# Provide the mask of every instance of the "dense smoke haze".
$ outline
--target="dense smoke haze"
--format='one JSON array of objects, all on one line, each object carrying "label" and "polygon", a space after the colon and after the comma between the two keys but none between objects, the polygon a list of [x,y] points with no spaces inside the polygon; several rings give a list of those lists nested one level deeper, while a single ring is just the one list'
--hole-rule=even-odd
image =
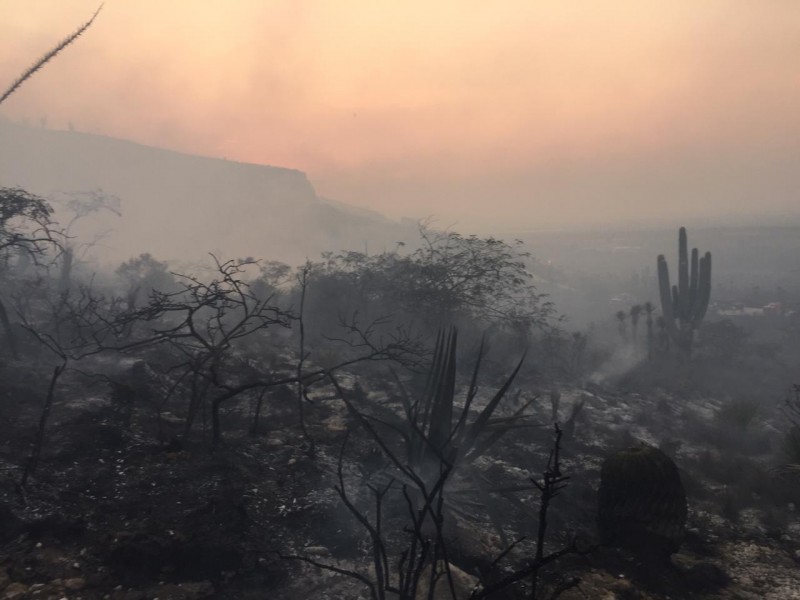
[{"label": "dense smoke haze", "polygon": [[[34,125],[107,135],[194,154],[305,171],[317,194],[395,217],[428,218],[474,231],[701,222],[797,218],[800,83],[795,66],[800,36],[800,6],[792,2],[668,2],[552,3],[406,2],[392,6],[365,2],[169,2],[108,2],[96,26],[52,68],[37,76],[3,106],[1,117]],[[0,79],[8,81],[97,8],[88,0],[59,1],[4,1],[0,23]]]},{"label": "dense smoke haze", "polygon": [[390,600],[783,599],[800,597],[800,108],[800,4],[797,0],[670,2],[643,0],[372,1],[146,0],[0,0],[0,599],[169,600]]}]

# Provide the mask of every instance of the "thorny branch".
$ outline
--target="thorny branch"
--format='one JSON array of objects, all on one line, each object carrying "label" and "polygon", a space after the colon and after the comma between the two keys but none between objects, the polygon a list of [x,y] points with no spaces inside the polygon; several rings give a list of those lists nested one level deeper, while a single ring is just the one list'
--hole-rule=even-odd
[{"label": "thorny branch", "polygon": [[[531,600],[537,600],[538,576],[542,568],[569,554],[587,554],[593,551],[595,547],[580,548],[576,537],[572,537],[568,544],[560,549],[549,553],[545,553],[545,543],[548,515],[551,502],[566,487],[566,483],[570,478],[562,473],[560,461],[561,441],[563,433],[557,423],[554,426],[554,441],[543,476],[541,480],[530,478],[539,491],[540,497],[537,535],[534,556],[524,565],[511,573],[493,581],[484,581],[483,590],[475,590],[471,596],[473,600],[487,598],[516,583],[529,578]],[[512,547],[508,547],[494,563],[499,563],[501,557],[509,554]],[[568,586],[574,587],[579,581],[573,580]],[[518,544],[520,539],[511,546]]]}]

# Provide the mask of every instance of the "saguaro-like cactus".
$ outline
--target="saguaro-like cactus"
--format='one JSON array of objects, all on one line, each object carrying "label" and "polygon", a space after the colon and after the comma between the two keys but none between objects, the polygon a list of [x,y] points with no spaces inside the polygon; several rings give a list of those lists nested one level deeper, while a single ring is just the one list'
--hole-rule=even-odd
[{"label": "saguaro-like cactus", "polygon": [[658,255],[658,271],[661,305],[666,331],[676,346],[688,354],[691,350],[695,331],[706,314],[710,297],[711,281],[711,253],[707,252],[701,259],[696,247],[692,250],[690,263],[688,251],[686,228],[681,227],[679,231],[679,260],[677,285],[670,286],[668,267],[664,255]]}]

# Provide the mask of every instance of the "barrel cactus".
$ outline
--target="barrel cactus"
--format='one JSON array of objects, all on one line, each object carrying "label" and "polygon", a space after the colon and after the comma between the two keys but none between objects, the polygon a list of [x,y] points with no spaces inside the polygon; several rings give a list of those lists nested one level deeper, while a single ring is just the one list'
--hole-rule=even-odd
[{"label": "barrel cactus", "polygon": [[678,550],[684,535],[687,513],[686,495],[675,463],[659,449],[644,444],[615,453],[602,464],[598,512],[598,527],[602,542],[607,545],[623,547],[653,556],[666,557]]}]

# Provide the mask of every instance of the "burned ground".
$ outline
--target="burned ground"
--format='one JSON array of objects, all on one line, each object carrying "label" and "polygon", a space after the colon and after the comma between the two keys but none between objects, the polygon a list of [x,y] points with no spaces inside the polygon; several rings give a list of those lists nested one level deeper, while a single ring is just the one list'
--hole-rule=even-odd
[{"label": "burned ground", "polygon": [[[369,513],[368,485],[387,464],[378,447],[329,388],[320,388],[306,408],[308,432],[314,441],[313,453],[298,424],[295,406],[266,406],[260,436],[247,436],[249,403],[233,406],[224,417],[228,433],[222,444],[213,445],[201,429],[187,438],[159,439],[158,415],[148,406],[135,406],[128,422],[122,422],[108,392],[76,373],[68,374],[54,407],[40,466],[25,488],[19,487],[20,463],[32,441],[48,370],[27,369],[24,377],[7,366],[2,414],[4,429],[0,510],[4,598],[368,598],[368,590],[361,582],[280,555],[294,555],[368,574],[371,550],[368,537],[334,492],[342,443],[349,438],[341,461],[351,499]],[[585,405],[572,434],[563,440],[563,469],[571,478],[550,512],[548,548],[561,547],[575,534],[589,546],[595,541],[596,492],[601,462],[612,450],[643,442],[661,447],[675,458],[688,492],[690,514],[686,540],[671,561],[657,565],[630,551],[600,548],[584,556],[569,556],[543,569],[542,580],[551,590],[577,577],[581,582],[560,597],[675,598],[791,598],[799,588],[800,529],[794,511],[798,487],[775,471],[776,415],[768,415],[742,434],[720,419],[714,401],[675,397],[660,389],[645,395],[596,387],[562,389],[562,418],[581,397]],[[538,400],[529,409],[541,425],[512,432],[475,466],[498,490],[524,484],[544,470],[550,445],[549,411]],[[485,510],[476,501],[447,528],[452,562],[467,573],[476,573],[505,549]],[[493,494],[491,501],[503,506],[504,532],[509,539],[534,535],[538,496],[533,489],[517,493],[512,503],[504,493]],[[389,548],[402,549],[407,516],[401,506],[386,509],[384,529]],[[525,559],[524,542],[505,559],[507,570]],[[399,401],[375,392],[388,407]],[[521,381],[521,389],[534,389],[535,383]],[[753,447],[740,441],[755,438]]]}]

